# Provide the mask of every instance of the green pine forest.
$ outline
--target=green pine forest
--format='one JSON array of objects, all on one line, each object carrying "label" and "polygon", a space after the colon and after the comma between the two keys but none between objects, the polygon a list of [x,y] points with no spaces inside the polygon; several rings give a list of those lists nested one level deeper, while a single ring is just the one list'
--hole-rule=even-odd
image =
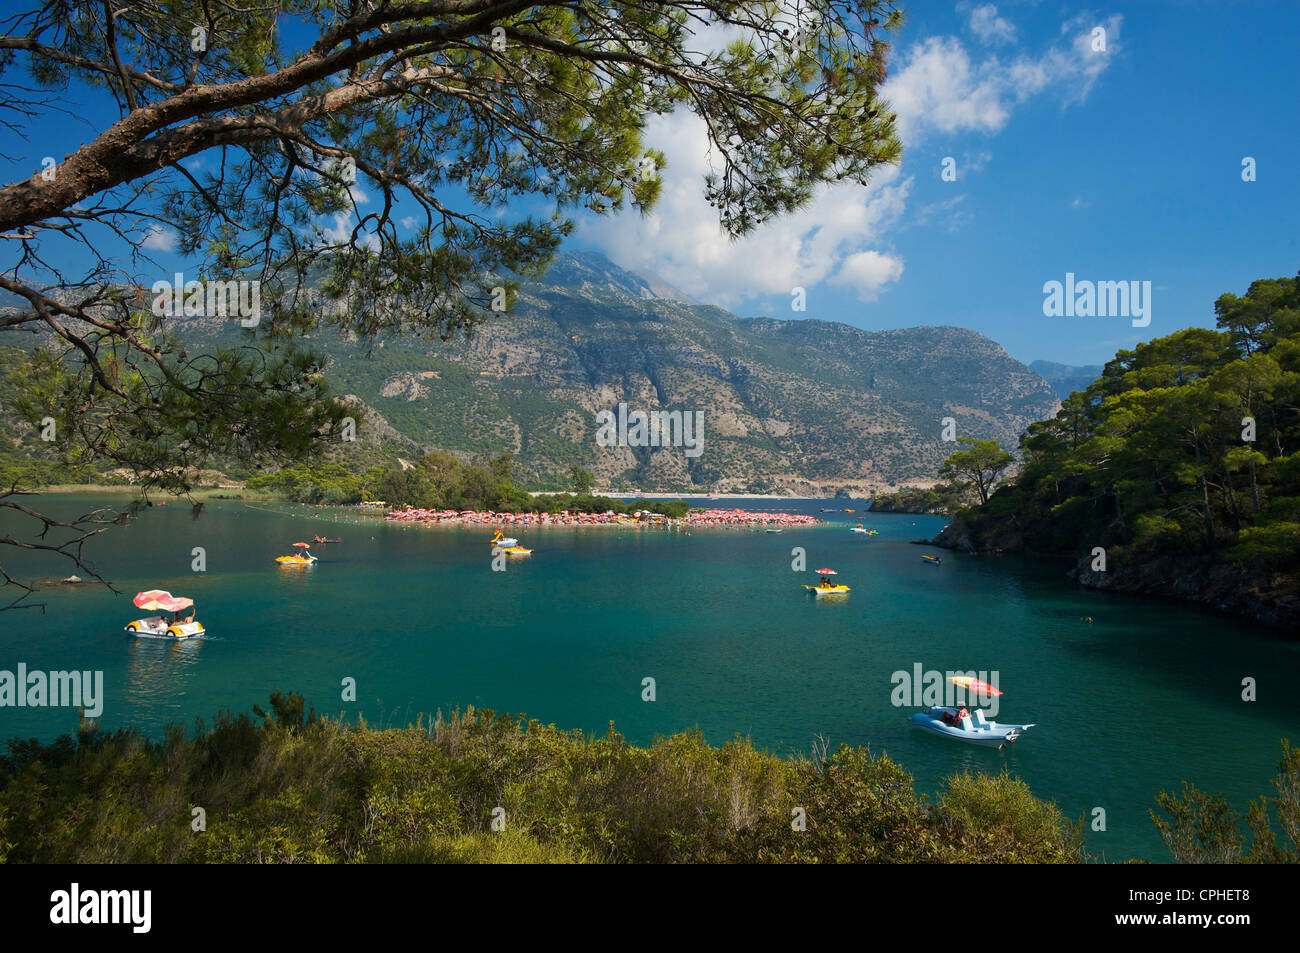
[{"label": "green pine forest", "polygon": [[1074,578],[1096,587],[1179,594],[1287,626],[1300,617],[1300,277],[1255,280],[1244,295],[1225,293],[1215,302],[1216,328],[1188,328],[1117,353],[1091,385],[1070,395],[1054,418],[1031,425],[1020,439],[1020,472],[999,484],[986,502],[960,511],[937,543],[964,550],[1068,555],[1075,560]]}]

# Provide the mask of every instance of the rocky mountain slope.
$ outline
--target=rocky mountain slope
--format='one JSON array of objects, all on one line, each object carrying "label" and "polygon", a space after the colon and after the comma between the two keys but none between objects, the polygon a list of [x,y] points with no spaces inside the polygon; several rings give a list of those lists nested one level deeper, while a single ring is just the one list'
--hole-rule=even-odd
[{"label": "rocky mountain slope", "polygon": [[[741,319],[717,307],[697,303],[659,279],[631,274],[597,254],[562,252],[542,280],[523,283],[513,313],[486,322],[469,341],[446,342],[393,337],[366,346],[327,331],[308,342],[328,355],[327,375],[339,393],[355,395],[375,413],[374,427],[390,428],[410,444],[481,458],[507,452],[516,455],[516,473],[540,484],[561,485],[574,463],[595,472],[599,485],[671,490],[880,490],[906,482],[928,483],[954,445],[941,439],[944,417],[954,418],[957,436],[994,437],[1011,449],[1027,423],[1053,415],[1058,402],[1050,386],[990,339],[967,329],[929,326],[877,332],[819,320]],[[680,447],[598,446],[596,414],[622,403],[634,410],[704,412],[703,451],[692,458]],[[240,334],[235,322],[176,318],[172,330],[199,343]]]}]

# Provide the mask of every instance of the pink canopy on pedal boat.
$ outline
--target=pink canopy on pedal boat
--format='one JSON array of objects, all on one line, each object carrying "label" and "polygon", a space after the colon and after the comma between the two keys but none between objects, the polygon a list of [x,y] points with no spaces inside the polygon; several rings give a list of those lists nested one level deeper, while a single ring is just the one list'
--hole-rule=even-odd
[{"label": "pink canopy on pedal boat", "polygon": [[174,597],[170,592],[162,590],[151,590],[138,593],[133,600],[135,607],[151,611],[157,611],[176,612],[193,606],[193,599],[185,597]]}]

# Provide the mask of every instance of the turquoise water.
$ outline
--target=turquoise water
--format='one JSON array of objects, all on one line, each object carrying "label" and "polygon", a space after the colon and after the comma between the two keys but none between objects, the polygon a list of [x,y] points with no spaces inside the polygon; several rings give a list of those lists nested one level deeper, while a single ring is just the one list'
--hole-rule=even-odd
[{"label": "turquoise water", "polygon": [[[93,540],[87,552],[123,592],[88,589],[45,593],[49,611],[0,612],[0,668],[103,670],[105,682],[104,726],[135,725],[152,732],[227,708],[244,712],[276,690],[300,691],[318,711],[402,726],[422,713],[468,705],[526,714],[562,727],[602,732],[611,720],[635,743],[698,725],[715,744],[743,734],[776,754],[810,750],[816,736],[885,751],[916,776],[918,788],[932,793],[953,770],[1008,768],[1073,818],[1104,807],[1107,831],[1089,833],[1090,849],[1108,859],[1167,859],[1148,816],[1158,790],[1178,788],[1181,778],[1227,795],[1238,809],[1268,788],[1284,736],[1300,741],[1293,691],[1300,674],[1300,645],[1270,630],[1169,603],[1092,593],[1067,586],[1059,564],[943,553],[942,566],[927,565],[911,540],[935,534],[942,518],[879,514],[823,513],[830,525],[767,534],[760,529],[672,531],[615,528],[512,530],[535,554],[492,572],[487,531],[344,522],[332,510],[223,501],[193,519],[187,506],[156,509]],[[1024,739],[1003,751],[974,748],[922,733],[891,702],[891,674],[923,669],[998,671],[1002,721],[1038,723]],[[121,627],[138,615],[129,596],[155,586],[195,597],[207,637],[182,643],[128,636]],[[0,736],[52,737],[76,728],[75,710],[0,708]],[[791,571],[793,547],[805,549],[808,568],[833,567],[853,590],[846,598],[815,600],[801,588],[816,576]],[[315,547],[321,562],[307,570],[277,567],[272,558],[316,533],[344,537],[343,545]],[[14,575],[68,574],[67,565],[3,553]],[[845,501],[730,504],[816,513]],[[88,501],[49,498],[40,505],[64,513],[87,508]],[[1244,677],[1258,679],[1258,702],[1240,700]],[[358,702],[341,701],[342,679],[355,678]],[[190,571],[195,546],[206,550],[207,573]],[[881,531],[872,539],[848,531],[856,520]],[[641,701],[645,677],[655,678],[656,701]]]}]

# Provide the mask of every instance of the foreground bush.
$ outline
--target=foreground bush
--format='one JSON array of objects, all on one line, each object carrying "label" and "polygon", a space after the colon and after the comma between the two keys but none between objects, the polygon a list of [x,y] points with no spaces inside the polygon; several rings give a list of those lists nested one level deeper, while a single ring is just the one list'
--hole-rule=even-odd
[{"label": "foreground bush", "polygon": [[276,694],[269,713],[255,707],[256,716],[223,714],[190,735],[174,728],[155,743],[130,730],[98,732],[87,722],[78,735],[47,744],[14,741],[0,764],[0,860],[43,863],[118,862],[451,862],[1078,862],[1081,840],[1055,807],[1035,799],[1023,783],[1005,776],[959,775],[934,805],[915,793],[911,776],[889,759],[847,746],[815,758],[785,759],[762,753],[745,740],[711,747],[698,732],[687,732],[637,748],[612,729],[599,738],[474,709],[407,728],[378,731],[317,718],[297,696]]}]

